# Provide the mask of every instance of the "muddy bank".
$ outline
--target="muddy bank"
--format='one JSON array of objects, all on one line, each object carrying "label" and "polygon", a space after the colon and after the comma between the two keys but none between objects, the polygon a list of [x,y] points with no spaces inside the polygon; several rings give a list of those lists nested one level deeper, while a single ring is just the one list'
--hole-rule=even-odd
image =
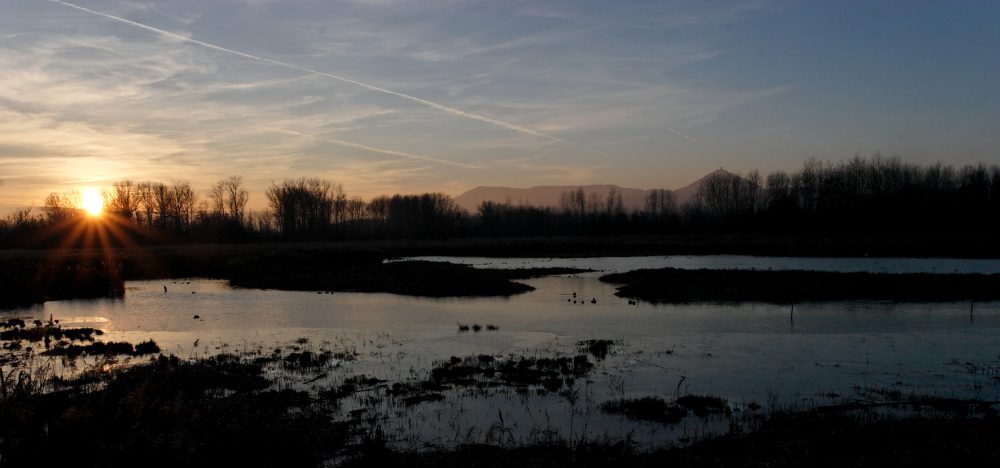
[{"label": "muddy bank", "polygon": [[689,270],[666,268],[639,270],[602,276],[599,280],[610,283],[621,284],[616,295],[627,298],[657,303],[673,303],[703,301],[754,301],[778,303],[787,303],[819,301],[868,300],[919,301],[1000,300],[1000,275],[954,274],[900,274],[797,271],[709,270]]}]

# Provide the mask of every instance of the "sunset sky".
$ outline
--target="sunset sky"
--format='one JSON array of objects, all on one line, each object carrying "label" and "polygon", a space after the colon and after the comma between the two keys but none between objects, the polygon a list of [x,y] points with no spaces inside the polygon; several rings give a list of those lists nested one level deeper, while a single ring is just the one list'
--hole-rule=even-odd
[{"label": "sunset sky", "polygon": [[48,192],[104,186],[115,180],[188,180],[203,196],[214,180],[242,174],[251,191],[251,206],[264,206],[263,188],[283,178],[318,176],[342,183],[349,194],[367,197],[381,193],[439,191],[455,195],[479,185],[533,186],[609,183],[638,188],[676,188],[721,166],[733,171],[795,169],[809,156],[833,160],[879,151],[915,162],[1000,163],[1000,2],[919,1],[789,2],[354,0],[75,0],[69,4],[47,0],[0,0],[0,213],[41,202]]}]

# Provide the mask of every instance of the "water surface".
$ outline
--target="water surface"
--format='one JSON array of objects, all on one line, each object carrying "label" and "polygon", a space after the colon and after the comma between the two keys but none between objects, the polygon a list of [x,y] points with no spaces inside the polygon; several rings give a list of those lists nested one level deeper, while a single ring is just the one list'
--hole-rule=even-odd
[{"label": "water surface", "polygon": [[[722,396],[738,410],[748,404],[811,405],[838,402],[873,390],[1000,400],[997,376],[1000,365],[1000,303],[922,303],[848,302],[797,304],[795,308],[761,303],[634,305],[614,296],[614,285],[598,282],[599,272],[527,280],[537,290],[509,298],[433,299],[369,293],[315,293],[231,288],[225,281],[199,279],[128,282],[124,299],[56,301],[2,315],[57,320],[65,326],[89,326],[105,330],[104,340],[157,340],[164,352],[186,357],[229,351],[268,351],[306,337],[312,345],[329,349],[358,351],[359,360],[345,363],[324,380],[297,385],[320,390],[348,376],[363,373],[395,381],[425,376],[435,361],[475,354],[574,355],[579,340],[610,339],[621,343],[607,360],[601,362],[589,382],[578,383],[582,400],[571,405],[566,398],[555,395],[527,399],[514,393],[455,395],[446,402],[421,404],[402,413],[385,406],[386,425],[415,444],[428,440],[458,441],[457,433],[482,436],[501,410],[523,436],[540,427],[579,434],[584,418],[589,436],[622,436],[634,430],[658,441],[704,429],[689,422],[673,427],[627,421],[597,411],[599,403],[615,397],[696,393]],[[794,259],[716,256],[712,257],[641,257],[586,259],[454,259],[480,267],[573,266],[613,271],[654,266],[831,269],[835,271],[994,271],[997,262],[894,259]],[[496,325],[497,331],[460,332],[457,324]]]}]

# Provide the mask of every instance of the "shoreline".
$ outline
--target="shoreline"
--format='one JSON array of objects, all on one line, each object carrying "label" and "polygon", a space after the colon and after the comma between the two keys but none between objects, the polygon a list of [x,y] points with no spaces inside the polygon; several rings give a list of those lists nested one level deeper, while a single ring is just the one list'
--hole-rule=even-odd
[{"label": "shoreline", "polygon": [[[229,256],[260,252],[314,252],[347,255],[363,255],[390,258],[421,256],[480,256],[497,258],[635,256],[662,255],[735,255],[801,257],[850,257],[1000,259],[1000,246],[990,234],[934,235],[877,235],[722,233],[712,234],[628,235],[594,237],[479,237],[424,239],[358,240],[341,241],[144,245],[112,248],[106,251],[116,256],[126,256],[139,252],[151,255],[192,255]],[[106,253],[98,248],[69,250],[17,248],[0,250],[0,259],[37,258],[70,252],[76,254]]]},{"label": "shoreline", "polygon": [[[384,260],[422,256],[479,256],[493,258],[589,258],[607,256],[718,255],[837,258],[864,258],[857,249],[865,243],[823,244],[824,238],[797,239],[809,242],[786,249],[774,237],[718,236],[601,237],[407,240],[348,242],[180,245],[108,249],[0,250],[0,308],[26,307],[46,300],[94,297],[121,297],[124,281],[199,277],[229,280],[234,286],[285,290],[383,292],[430,297],[506,296],[529,291],[531,287],[515,282],[517,273],[490,272],[459,265],[425,262],[388,262]],[[628,297],[653,301],[756,300],[792,302],[812,300],[812,296],[797,293],[803,284],[794,275],[784,278],[798,285],[762,295],[749,290],[738,294],[693,282],[689,274],[671,280],[685,281],[696,291],[682,295],[626,286],[623,290]],[[1000,298],[1000,294],[920,295],[924,287],[906,289],[893,284],[901,293],[878,296],[864,281],[855,280],[852,292],[816,297],[820,300],[855,299],[979,300]],[[958,260],[992,260],[989,256],[975,257],[949,256]],[[544,274],[576,273],[580,270],[551,270]],[[943,258],[926,255],[901,257],[886,256],[881,258]],[[933,280],[913,277],[933,287]],[[954,281],[956,290],[969,290]],[[953,282],[952,274],[939,275]],[[915,253],[904,248],[895,253]],[[753,242],[737,245],[739,239]]]}]

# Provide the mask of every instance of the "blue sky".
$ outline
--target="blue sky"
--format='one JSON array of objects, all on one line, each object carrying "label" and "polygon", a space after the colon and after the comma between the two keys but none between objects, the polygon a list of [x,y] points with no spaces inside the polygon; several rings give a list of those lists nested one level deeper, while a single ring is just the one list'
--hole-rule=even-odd
[{"label": "blue sky", "polygon": [[252,190],[251,204],[261,207],[265,186],[287,177],[316,176],[342,183],[349,194],[440,191],[455,195],[479,185],[529,186],[610,183],[639,188],[676,188],[720,166],[734,171],[795,169],[808,157],[837,160],[878,151],[916,162],[1000,163],[1000,2],[847,1],[789,2],[354,0],[172,0],[168,1],[78,0],[71,2],[92,12],[47,0],[0,0],[0,212],[41,202],[47,192],[105,186],[116,179],[189,180],[202,194],[218,178],[242,174]]}]

